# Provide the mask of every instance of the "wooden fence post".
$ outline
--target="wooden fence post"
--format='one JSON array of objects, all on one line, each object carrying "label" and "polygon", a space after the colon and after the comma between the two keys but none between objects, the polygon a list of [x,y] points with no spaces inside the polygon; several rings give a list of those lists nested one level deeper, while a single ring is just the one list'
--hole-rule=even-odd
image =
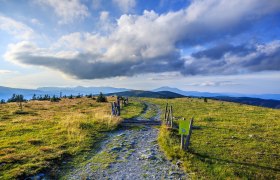
[{"label": "wooden fence post", "polygon": [[185,145],[185,144],[184,141],[185,143],[184,139],[185,139],[183,134],[181,134],[181,149],[184,149]]},{"label": "wooden fence post", "polygon": [[164,116],[165,123],[167,120],[167,113],[168,107],[168,103],[166,103],[165,114],[165,118]]},{"label": "wooden fence post", "polygon": [[[184,149],[185,147],[185,137],[182,133],[181,136],[181,149],[185,150]],[[183,118],[183,121],[185,121],[185,118]]]},{"label": "wooden fence post", "polygon": [[116,116],[118,112],[117,111],[117,103],[116,102],[112,103],[114,104],[114,110]]},{"label": "wooden fence post", "polygon": [[170,128],[171,120],[170,122],[171,113],[171,109],[169,107],[168,116],[168,125]]},{"label": "wooden fence post", "polygon": [[171,104],[170,108],[171,114],[170,112],[171,116],[170,123],[171,128],[173,128],[173,109]]},{"label": "wooden fence post", "polygon": [[118,115],[119,117],[121,113],[120,110],[121,112],[120,108],[120,104],[119,103],[117,107]]},{"label": "wooden fence post", "polygon": [[115,110],[114,105],[111,101],[112,114],[113,115],[115,115]]},{"label": "wooden fence post", "polygon": [[189,134],[188,134],[186,139],[185,150],[188,150],[189,149],[191,134],[192,134],[192,130],[193,126],[192,128],[193,122],[193,117],[190,121],[189,132]]}]

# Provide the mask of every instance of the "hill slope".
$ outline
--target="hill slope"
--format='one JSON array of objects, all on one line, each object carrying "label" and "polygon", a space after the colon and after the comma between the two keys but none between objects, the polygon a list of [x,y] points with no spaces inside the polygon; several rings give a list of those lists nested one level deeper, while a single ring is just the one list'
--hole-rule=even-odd
[{"label": "hill slope", "polygon": [[280,100],[280,94],[250,94],[232,93],[212,93],[208,92],[190,91],[184,91],[177,88],[167,87],[169,86],[164,86],[153,90],[154,92],[163,91],[168,91],[173,92],[184,95],[185,96],[205,97],[219,97],[221,96],[226,97],[224,96],[231,97],[241,97],[254,98],[267,99]]},{"label": "hill slope", "polygon": [[[280,110],[276,109],[271,109],[228,102],[217,101],[209,99],[207,103],[202,99],[192,98],[181,98],[179,99],[171,99],[167,102],[173,106],[173,113],[174,117],[183,117],[187,120],[194,116],[194,129],[191,138],[190,152],[185,152],[180,149],[180,136],[176,128],[171,129],[164,126],[160,129],[159,142],[161,148],[169,158],[175,161],[180,160],[182,167],[192,176],[191,179],[280,179],[280,163],[279,159],[280,149],[279,143],[280,137]],[[164,113],[167,100],[159,99],[151,99],[145,98],[145,100],[158,105]],[[175,119],[175,126],[179,122]]]},{"label": "hill slope", "polygon": [[115,93],[110,93],[105,95],[115,95],[120,96],[137,97],[141,97],[158,98],[179,98],[184,97],[183,95],[167,91],[161,91],[157,92],[147,91],[137,90],[133,90],[131,91],[127,91]]},{"label": "hill slope", "polygon": [[238,103],[251,105],[258,106],[267,107],[271,108],[280,109],[280,102],[279,100],[275,100],[263,99],[257,98],[241,97],[216,97],[212,99],[224,100],[222,101],[236,102]]}]

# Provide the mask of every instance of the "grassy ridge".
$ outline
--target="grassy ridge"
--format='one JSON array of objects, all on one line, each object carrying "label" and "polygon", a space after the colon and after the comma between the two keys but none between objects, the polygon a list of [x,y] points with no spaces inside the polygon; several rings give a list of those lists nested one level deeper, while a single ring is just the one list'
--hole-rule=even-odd
[{"label": "grassy ridge", "polygon": [[[60,164],[65,157],[75,157],[90,150],[105,136],[104,132],[112,130],[116,128],[122,118],[112,117],[110,114],[111,107],[109,103],[96,103],[93,99],[81,98],[79,99],[64,99],[60,102],[54,103],[46,101],[42,102],[36,101],[32,101],[24,104],[24,112],[18,112],[18,105],[14,103],[0,104],[0,179],[11,179],[25,177],[37,173],[46,168],[53,171],[53,174],[58,174],[55,170],[55,166]],[[137,105],[137,108],[132,107],[135,111],[130,112],[128,115],[123,111],[123,117],[136,116],[139,111],[141,112],[140,105]],[[125,107],[130,110],[131,106]]]},{"label": "grassy ridge", "polygon": [[[233,179],[239,178],[260,179],[280,179],[280,133],[280,111],[273,109],[263,108],[233,103],[210,100],[206,103],[201,99],[183,98],[185,99],[178,99],[168,100],[169,103],[173,105],[174,113],[174,117],[184,117],[189,120],[193,115],[195,119],[194,124],[197,128],[193,132],[191,143],[191,153],[180,151],[180,137],[177,130],[169,130],[164,126],[160,127],[159,142],[161,147],[167,156],[171,159],[176,160],[181,159],[183,167],[185,171],[189,172],[191,176],[195,178],[214,179],[224,179],[228,178]],[[144,99],[150,102],[160,105],[163,112],[166,104],[166,100],[160,99]]]}]

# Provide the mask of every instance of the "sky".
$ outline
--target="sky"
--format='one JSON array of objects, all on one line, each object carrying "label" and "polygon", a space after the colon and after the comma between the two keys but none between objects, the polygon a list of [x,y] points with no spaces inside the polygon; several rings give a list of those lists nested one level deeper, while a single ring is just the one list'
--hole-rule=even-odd
[{"label": "sky", "polygon": [[151,0],[147,1],[139,0],[0,0],[0,86],[23,88],[33,88],[51,86],[67,87],[82,86],[109,86],[148,90],[164,86],[176,87],[185,90],[212,92],[242,93],[247,94],[280,93],[280,0],[274,0],[159,0]]}]

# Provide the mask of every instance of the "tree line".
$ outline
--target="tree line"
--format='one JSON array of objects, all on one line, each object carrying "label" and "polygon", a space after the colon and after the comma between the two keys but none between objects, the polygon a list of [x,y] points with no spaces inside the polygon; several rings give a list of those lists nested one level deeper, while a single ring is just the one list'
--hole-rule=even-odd
[{"label": "tree line", "polygon": [[[107,99],[105,95],[101,92],[100,93],[96,98],[93,94],[88,94],[84,96],[85,95],[80,94],[76,95],[77,96],[70,94],[72,95],[65,96],[67,95],[61,96],[63,95],[57,96],[55,95],[51,96],[48,94],[42,95],[38,95],[34,94],[30,100],[31,101],[37,100],[38,101],[44,101],[59,102],[62,98],[75,99],[85,97],[90,98],[97,101],[98,102],[107,102]],[[12,97],[11,97],[6,101],[3,99],[0,100],[0,104],[8,103],[12,102],[16,102],[21,103],[19,102],[24,102],[28,101],[24,98],[24,96],[20,94],[13,94]]]}]

